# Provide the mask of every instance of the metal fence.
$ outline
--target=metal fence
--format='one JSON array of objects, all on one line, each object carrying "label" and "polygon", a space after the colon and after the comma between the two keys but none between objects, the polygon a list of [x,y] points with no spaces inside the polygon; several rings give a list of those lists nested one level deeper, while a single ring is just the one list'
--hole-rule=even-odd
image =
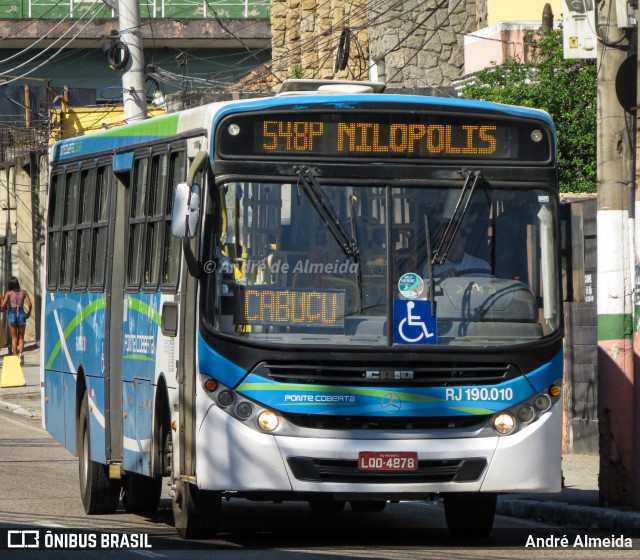
[{"label": "metal fence", "polygon": [[[224,19],[241,18],[269,18],[271,0],[140,0],[140,14],[142,18],[162,18],[211,19],[219,17]],[[50,19],[61,19],[69,17],[79,19],[95,17],[111,19],[117,17],[115,11],[107,6],[102,0],[67,0],[63,2],[57,2],[53,0],[0,0],[0,9],[3,13],[2,19],[23,19],[27,18]]]},{"label": "metal fence", "polygon": [[42,130],[30,128],[7,126],[3,124],[0,128],[0,163],[10,161],[27,156],[34,151],[41,151],[46,149],[48,144],[48,134]]}]

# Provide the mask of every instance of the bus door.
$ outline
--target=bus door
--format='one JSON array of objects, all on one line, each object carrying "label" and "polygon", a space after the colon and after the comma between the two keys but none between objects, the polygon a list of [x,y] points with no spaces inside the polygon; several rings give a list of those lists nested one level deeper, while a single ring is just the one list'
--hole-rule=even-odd
[{"label": "bus door", "polygon": [[105,416],[107,463],[112,464],[122,464],[123,454],[123,366],[123,335],[124,309],[122,304],[125,284],[126,260],[122,258],[122,248],[126,246],[127,200],[133,152],[114,156],[113,166],[115,181],[112,199],[112,225],[108,251],[110,265],[107,269],[106,290],[104,357],[105,395]]}]

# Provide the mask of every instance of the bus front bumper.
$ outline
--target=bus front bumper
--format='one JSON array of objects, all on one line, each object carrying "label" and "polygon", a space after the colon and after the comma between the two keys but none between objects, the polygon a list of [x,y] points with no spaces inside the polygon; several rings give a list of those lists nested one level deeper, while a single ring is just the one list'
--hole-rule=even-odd
[{"label": "bus front bumper", "polygon": [[[198,486],[202,489],[243,493],[276,492],[310,494],[314,493],[412,496],[449,492],[559,492],[561,487],[561,415],[558,409],[512,435],[499,437],[416,439],[414,434],[411,438],[403,439],[359,439],[350,431],[350,438],[293,437],[264,434],[239,422],[215,406],[210,406],[198,430],[196,460]],[[418,477],[392,472],[365,475],[357,469],[360,452],[379,452],[416,453],[418,460],[430,462],[438,473],[438,464],[449,465],[460,460],[474,460],[478,464],[484,461],[484,467],[473,478],[433,476]],[[315,475],[311,465],[328,465],[329,474]]]}]

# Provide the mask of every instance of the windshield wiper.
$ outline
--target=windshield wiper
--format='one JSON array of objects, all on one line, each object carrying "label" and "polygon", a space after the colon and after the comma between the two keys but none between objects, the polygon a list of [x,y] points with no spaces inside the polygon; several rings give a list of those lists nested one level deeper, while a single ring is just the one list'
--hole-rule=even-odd
[{"label": "windshield wiper", "polygon": [[436,264],[441,265],[445,263],[450,248],[461,224],[466,212],[468,206],[477,185],[482,179],[482,175],[481,171],[477,170],[468,174],[466,178],[459,197],[451,217],[447,224],[443,234],[440,238],[438,245],[434,252],[431,260],[430,271],[432,266]]},{"label": "windshield wiper", "polygon": [[309,200],[311,204],[321,218],[336,241],[346,256],[351,257],[357,262],[360,251],[356,240],[346,233],[333,207],[330,202],[325,196],[316,178],[310,168],[306,166],[296,166],[292,169],[299,179],[298,185]]},{"label": "windshield wiper", "polygon": [[[358,250],[353,256],[354,262],[356,265],[356,279],[357,297],[358,305],[357,312],[362,313],[362,275]],[[353,243],[357,249],[359,247],[357,230],[355,208],[356,196],[352,194],[349,200],[349,208]]]},{"label": "windshield wiper", "polygon": [[436,312],[435,305],[436,307],[435,294],[435,280],[433,274],[434,265],[433,261],[429,222],[427,214],[425,212],[424,219],[425,238],[427,254],[427,263],[429,275],[427,280],[428,284],[428,298],[431,303],[431,313],[432,317],[436,317]]}]

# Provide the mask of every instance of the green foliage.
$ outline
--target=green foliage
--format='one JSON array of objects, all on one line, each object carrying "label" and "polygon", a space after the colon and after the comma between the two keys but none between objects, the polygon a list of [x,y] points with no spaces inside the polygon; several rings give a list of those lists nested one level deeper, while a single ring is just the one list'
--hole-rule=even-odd
[{"label": "green foliage", "polygon": [[292,78],[295,79],[302,79],[303,77],[303,70],[301,65],[299,64],[295,64],[291,67],[291,71],[290,73]]},{"label": "green foliage", "polygon": [[550,114],[557,128],[559,148],[559,175],[561,192],[596,192],[596,118],[597,72],[594,60],[563,60],[562,30],[551,30],[538,34],[530,33],[525,36],[525,48],[530,54],[531,61],[523,63],[514,58],[499,66],[495,65],[475,74],[472,83],[464,87],[462,93],[463,97],[543,109]]}]

